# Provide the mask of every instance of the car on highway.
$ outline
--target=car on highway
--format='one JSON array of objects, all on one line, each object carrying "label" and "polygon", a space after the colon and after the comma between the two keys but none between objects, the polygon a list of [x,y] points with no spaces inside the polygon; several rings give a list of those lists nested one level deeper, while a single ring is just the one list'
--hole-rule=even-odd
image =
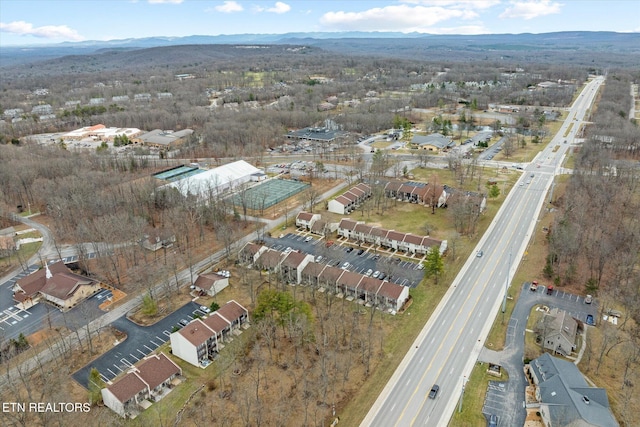
[{"label": "car on highway", "polygon": [[585,304],[591,304],[593,300],[593,299],[592,295],[586,295],[585,299],[584,300]]},{"label": "car on highway", "polygon": [[594,316],[590,314],[589,313],[586,317],[586,324],[589,325],[594,326],[595,324],[594,320]]},{"label": "car on highway", "polygon": [[439,386],[436,384],[434,384],[429,393],[429,398],[431,399],[435,399],[439,391]]},{"label": "car on highway", "polygon": [[536,175],[533,173],[531,173],[530,176],[532,178]]},{"label": "car on highway", "polygon": [[483,256],[483,252],[482,250],[478,250],[476,254],[477,257],[481,257]]}]

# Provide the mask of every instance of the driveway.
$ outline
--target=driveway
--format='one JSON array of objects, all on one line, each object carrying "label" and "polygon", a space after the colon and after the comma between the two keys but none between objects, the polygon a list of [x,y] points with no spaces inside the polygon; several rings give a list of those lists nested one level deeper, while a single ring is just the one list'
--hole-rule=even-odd
[{"label": "driveway", "polygon": [[554,290],[551,295],[547,295],[545,286],[539,286],[535,292],[529,290],[529,283],[523,283],[520,294],[508,324],[504,351],[497,352],[483,347],[479,357],[480,362],[500,364],[509,373],[509,381],[505,383],[490,382],[485,399],[483,410],[484,415],[497,414],[499,426],[509,426],[524,425],[526,417],[525,400],[525,389],[528,384],[523,371],[524,361],[524,339],[527,320],[532,308],[539,303],[552,308],[557,308],[567,311],[573,317],[584,322],[588,313],[592,314],[596,320],[598,308],[596,300],[591,304],[585,304],[583,297],[575,295],[562,291]]},{"label": "driveway", "polygon": [[174,327],[180,327],[179,321],[183,319],[190,321],[194,318],[193,312],[200,307],[193,302],[189,302],[166,317],[152,325],[146,327],[135,324],[125,316],[120,317],[110,325],[128,335],[126,339],[98,358],[76,372],[71,376],[81,385],[87,389],[90,370],[95,367],[100,373],[102,379],[106,382],[113,380],[116,376],[124,372],[130,367],[168,341]]}]

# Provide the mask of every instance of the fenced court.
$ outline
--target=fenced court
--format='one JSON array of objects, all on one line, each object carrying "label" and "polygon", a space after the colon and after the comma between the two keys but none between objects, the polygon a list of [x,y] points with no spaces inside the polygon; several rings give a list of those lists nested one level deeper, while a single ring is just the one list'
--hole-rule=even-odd
[{"label": "fenced court", "polygon": [[290,180],[276,179],[271,179],[257,186],[250,188],[244,192],[244,196],[241,194],[236,194],[233,198],[233,204],[237,206],[242,206],[242,199],[244,198],[247,208],[252,210],[261,211],[279,203],[286,199],[299,193],[310,185],[303,182]]}]

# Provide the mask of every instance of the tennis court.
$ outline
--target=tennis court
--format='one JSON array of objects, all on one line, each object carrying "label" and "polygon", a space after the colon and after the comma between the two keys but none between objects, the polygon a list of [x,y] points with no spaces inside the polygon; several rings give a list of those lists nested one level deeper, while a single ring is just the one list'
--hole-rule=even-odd
[{"label": "tennis court", "polygon": [[[272,179],[247,190],[244,195],[247,207],[253,210],[262,210],[270,207],[282,201],[299,193],[310,185],[303,182],[290,180],[276,179]],[[236,194],[233,198],[234,205],[238,206],[242,206],[242,194]]]}]

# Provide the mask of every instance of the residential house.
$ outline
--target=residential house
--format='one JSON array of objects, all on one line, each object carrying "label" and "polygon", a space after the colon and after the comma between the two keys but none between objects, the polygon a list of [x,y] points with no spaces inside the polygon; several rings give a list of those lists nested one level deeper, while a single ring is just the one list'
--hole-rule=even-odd
[{"label": "residential house", "polygon": [[101,290],[100,282],[86,276],[82,276],[74,273],[69,270],[61,260],[50,265],[46,264],[44,269],[39,270],[18,280],[13,288],[14,295],[13,296],[14,300],[20,303],[27,303],[32,304],[43,298],[63,310],[67,310]]},{"label": "residential house", "polygon": [[575,426],[619,427],[619,425],[611,410],[605,388],[591,387],[574,363],[550,355],[546,353],[531,361],[525,369],[535,388],[535,396],[538,402],[534,405],[539,407],[539,412],[546,427]]},{"label": "residential house", "polygon": [[372,196],[371,187],[364,183],[360,183],[341,195],[334,199],[329,201],[327,205],[329,211],[334,213],[343,214],[348,214],[354,210],[365,200]]},{"label": "residential house", "polygon": [[303,253],[294,251],[290,251],[283,259],[280,265],[280,269],[284,277],[291,283],[300,284],[302,280],[302,272],[305,266],[314,259],[313,255]]},{"label": "residential house", "polygon": [[200,274],[194,283],[195,291],[199,292],[203,292],[212,297],[219,293],[229,285],[229,280],[227,277],[220,275],[216,273],[209,273],[207,274]]},{"label": "residential house", "polygon": [[301,228],[305,228],[306,230],[310,230],[314,222],[321,218],[320,214],[314,214],[304,211],[300,211],[296,217],[296,227]]},{"label": "residential house", "polygon": [[224,346],[224,342],[232,339],[232,335],[240,333],[240,329],[249,323],[249,315],[247,309],[232,299],[209,316],[202,319],[195,319],[183,328],[171,334],[170,338],[172,353],[176,356],[195,366],[204,367],[208,366],[210,360],[213,360]]},{"label": "residential house", "polygon": [[541,319],[538,326],[541,336],[544,341],[543,344],[544,348],[560,354],[567,355],[571,354],[576,349],[575,339],[576,339],[578,324],[576,320],[565,311],[554,307],[550,312]]},{"label": "residential house", "polygon": [[248,242],[241,250],[238,255],[240,263],[254,264],[259,257],[266,251],[269,249],[265,246],[261,245],[251,242]]},{"label": "residential house", "polygon": [[326,264],[313,262],[309,262],[302,270],[302,282],[310,285],[314,287],[318,287],[319,283],[318,279],[324,269],[329,267]]},{"label": "residential house", "polygon": [[315,221],[314,221],[312,225],[311,226],[310,231],[313,235],[314,234],[322,236],[325,236],[332,231],[331,227],[327,221],[320,219]]},{"label": "residential house", "polygon": [[271,272],[275,272],[279,271],[279,267],[282,260],[285,255],[281,252],[273,249],[266,249],[257,259],[254,264],[257,268]]},{"label": "residential house", "polygon": [[431,246],[438,246],[441,254],[447,249],[446,241],[442,241],[425,236],[420,236],[409,233],[404,233],[393,230],[388,230],[378,227],[367,226],[364,222],[343,218],[338,225],[337,234],[346,238],[356,240],[361,243],[378,245],[383,247],[414,254],[425,255]]},{"label": "residential house", "polygon": [[125,375],[101,390],[104,404],[122,417],[135,417],[142,409],[143,402],[160,400],[175,384],[175,378],[183,374],[181,368],[163,353],[146,356],[138,365],[131,368]]},{"label": "residential house", "polygon": [[381,309],[388,308],[392,314],[394,314],[399,311],[408,299],[409,295],[409,288],[405,286],[401,286],[384,280],[377,294],[377,307]]},{"label": "residential house", "polygon": [[172,246],[176,242],[176,238],[175,234],[170,232],[166,230],[158,229],[153,228],[148,230],[148,231],[144,236],[142,242],[142,246],[146,249],[154,252],[162,248],[168,248]]}]

